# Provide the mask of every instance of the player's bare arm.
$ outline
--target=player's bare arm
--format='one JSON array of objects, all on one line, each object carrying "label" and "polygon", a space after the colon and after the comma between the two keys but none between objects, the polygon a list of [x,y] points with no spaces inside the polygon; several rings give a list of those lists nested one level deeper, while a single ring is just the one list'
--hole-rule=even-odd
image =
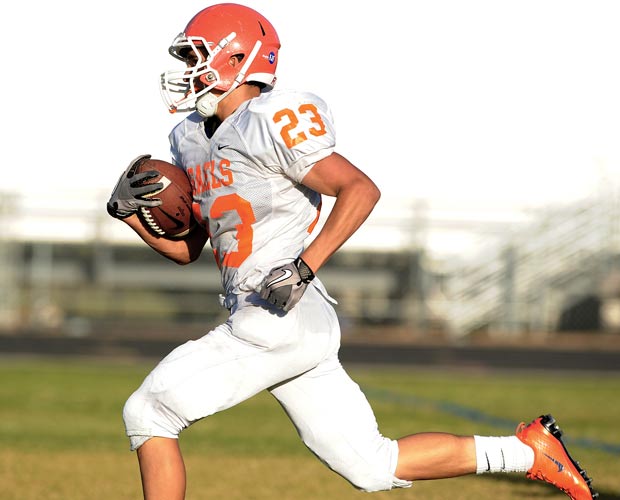
[{"label": "player's bare arm", "polygon": [[345,158],[337,153],[334,153],[316,163],[303,180],[304,185],[324,195],[336,197],[336,202],[321,231],[301,256],[304,262],[315,272],[347,241],[367,218],[380,198],[380,192],[378,188],[370,178]]},{"label": "player's bare arm", "polygon": [[207,230],[202,226],[198,225],[184,238],[174,240],[161,237],[155,235],[148,230],[135,214],[123,219],[140,237],[148,245],[163,256],[181,265],[188,264],[197,260],[201,253],[208,238]]},{"label": "player's bare arm", "polygon": [[336,202],[324,226],[315,239],[294,262],[274,268],[265,279],[261,291],[261,297],[286,312],[296,305],[303,295],[308,284],[314,277],[317,270],[342,246],[367,218],[380,197],[380,192],[376,185],[362,172],[341,155],[333,152],[331,155],[317,162],[303,179],[303,184],[321,194],[336,197]]}]

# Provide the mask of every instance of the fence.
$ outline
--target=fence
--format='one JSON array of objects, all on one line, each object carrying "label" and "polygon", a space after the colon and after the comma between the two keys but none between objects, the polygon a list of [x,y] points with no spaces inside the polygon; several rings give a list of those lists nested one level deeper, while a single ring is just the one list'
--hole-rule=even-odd
[{"label": "fence", "polygon": [[[598,299],[599,328],[616,331],[620,322],[620,287],[614,285],[619,244],[619,208],[614,196],[602,196],[534,213],[519,223],[457,221],[436,215],[419,203],[400,210],[401,218],[372,216],[354,242],[337,254],[319,274],[340,305],[338,309],[344,326],[395,325],[414,331],[443,331],[456,338],[484,328],[507,336],[526,331],[550,332],[560,329],[567,310],[590,296]],[[152,330],[167,322],[183,321],[203,325],[205,321],[217,321],[225,312],[218,307],[217,296],[221,290],[218,272],[207,254],[189,270],[166,261],[137,240],[130,229],[106,216],[100,196],[87,198],[83,211],[51,211],[39,204],[4,196],[0,205],[0,326],[6,330],[24,328],[63,329],[73,335],[86,335],[96,329],[111,331],[148,324]],[[460,259],[438,257],[429,243],[436,233],[449,231],[489,233],[476,253]]]}]

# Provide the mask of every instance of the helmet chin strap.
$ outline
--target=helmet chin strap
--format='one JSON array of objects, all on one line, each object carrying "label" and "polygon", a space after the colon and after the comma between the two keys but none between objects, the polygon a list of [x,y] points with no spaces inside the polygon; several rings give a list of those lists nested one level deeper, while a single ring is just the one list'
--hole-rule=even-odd
[{"label": "helmet chin strap", "polygon": [[204,118],[209,118],[214,116],[217,111],[218,104],[222,96],[218,97],[209,92],[202,96],[196,101],[196,111]]},{"label": "helmet chin strap", "polygon": [[204,118],[210,118],[216,114],[219,102],[227,96],[240,85],[236,80],[228,90],[221,95],[217,96],[209,92],[199,98],[196,102],[196,111]]}]

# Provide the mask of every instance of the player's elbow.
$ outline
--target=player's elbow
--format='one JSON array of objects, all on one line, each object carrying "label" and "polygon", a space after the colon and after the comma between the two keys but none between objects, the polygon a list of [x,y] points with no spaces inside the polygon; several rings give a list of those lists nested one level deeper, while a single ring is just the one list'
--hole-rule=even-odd
[{"label": "player's elbow", "polygon": [[159,250],[160,254],[169,260],[177,264],[182,266],[187,265],[197,260],[200,255],[200,252],[192,252],[187,249],[183,249],[183,251],[176,250],[172,250],[164,251]]},{"label": "player's elbow", "polygon": [[373,204],[374,206],[380,200],[381,196],[381,192],[377,186],[373,183],[371,188],[370,189],[369,197]]},{"label": "player's elbow", "polygon": [[367,205],[372,209],[378,202],[381,196],[381,192],[375,183],[369,180],[363,183],[360,187],[360,191],[357,197],[365,200]]},{"label": "player's elbow", "polygon": [[197,259],[192,259],[188,257],[176,257],[172,258],[171,256],[170,260],[179,265],[184,266],[189,264],[195,261]]},{"label": "player's elbow", "polygon": [[168,258],[177,264],[183,266],[190,264],[194,262],[199,258],[201,253],[198,251],[194,252],[190,251],[168,256]]},{"label": "player's elbow", "polygon": [[185,238],[175,241],[168,240],[167,245],[161,248],[163,255],[177,264],[182,265],[186,265],[195,262],[200,256],[207,240],[207,231],[195,229],[188,234]]}]

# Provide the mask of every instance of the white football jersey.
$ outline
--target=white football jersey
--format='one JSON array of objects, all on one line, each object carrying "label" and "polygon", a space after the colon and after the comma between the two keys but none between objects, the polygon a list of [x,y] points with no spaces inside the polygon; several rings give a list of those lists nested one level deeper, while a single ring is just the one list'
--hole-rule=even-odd
[{"label": "white football jersey", "polygon": [[207,138],[203,118],[194,112],[175,127],[170,135],[172,160],[187,172],[193,187],[194,215],[208,230],[212,249],[222,275],[222,283],[227,294],[257,291],[265,275],[274,267],[290,262],[303,251],[305,241],[318,220],[321,202],[320,194],[302,185],[304,177],[316,162],[328,156],[334,151],[335,135],[331,113],[325,102],[311,93],[275,90],[245,102],[219,126],[211,138]]}]

